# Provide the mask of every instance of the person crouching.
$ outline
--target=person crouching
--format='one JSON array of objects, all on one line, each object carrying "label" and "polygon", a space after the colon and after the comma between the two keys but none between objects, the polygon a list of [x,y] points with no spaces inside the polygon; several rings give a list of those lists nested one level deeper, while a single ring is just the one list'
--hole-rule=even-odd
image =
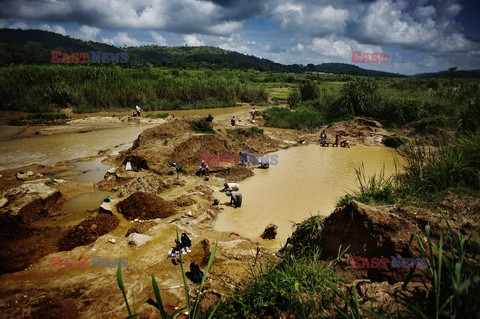
[{"label": "person crouching", "polygon": [[241,207],[242,201],[242,196],[240,192],[236,191],[228,191],[227,190],[226,195],[231,197],[230,201],[230,205],[234,206],[234,208],[236,208]]}]

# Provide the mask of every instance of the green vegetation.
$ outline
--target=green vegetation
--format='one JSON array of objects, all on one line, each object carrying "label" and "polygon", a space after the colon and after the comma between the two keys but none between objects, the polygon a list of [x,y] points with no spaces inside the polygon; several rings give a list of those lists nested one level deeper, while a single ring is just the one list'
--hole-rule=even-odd
[{"label": "green vegetation", "polygon": [[351,194],[344,195],[337,203],[337,206],[343,206],[352,200],[356,200],[363,203],[374,205],[383,205],[394,204],[397,200],[398,187],[397,186],[397,177],[395,176],[385,177],[385,172],[383,169],[378,175],[376,174],[368,178],[365,173],[365,169],[363,165],[359,168],[355,168],[356,178],[358,189]]},{"label": "green vegetation", "polygon": [[171,115],[168,113],[147,113],[145,116],[145,117],[150,118],[166,118]]},{"label": "green vegetation", "polygon": [[426,240],[426,246],[423,237],[418,234],[412,234],[412,238],[418,245],[428,260],[431,274],[430,287],[422,298],[411,300],[406,297],[406,305],[413,311],[411,312],[420,318],[473,318],[478,316],[479,306],[477,297],[480,296],[480,269],[467,260],[467,249],[472,243],[472,238],[468,238],[460,233],[455,234],[450,227],[447,236],[448,239],[445,244],[441,235],[437,245],[432,238],[430,226],[428,224],[425,228]]},{"label": "green vegetation", "polygon": [[316,259],[287,259],[277,266],[270,265],[252,274],[253,281],[245,286],[236,290],[232,298],[221,304],[218,308],[215,318],[263,318],[268,315],[277,314],[283,317],[305,318],[316,317],[322,312],[324,308],[330,306],[333,300],[333,295],[325,284],[327,280],[336,281],[330,265],[325,265]]},{"label": "green vegetation", "polygon": [[252,281],[237,288],[234,292],[233,297],[220,305],[215,318],[259,318],[276,313],[278,316],[298,318],[316,318],[323,314],[325,308],[329,308],[333,301],[333,294],[326,284],[327,281],[334,282],[338,280],[333,273],[333,262],[324,262],[319,260],[321,231],[323,226],[320,220],[316,217],[311,217],[310,219],[295,225],[296,229],[292,236],[282,250],[283,256],[283,261],[277,265],[269,263],[262,265],[256,270],[252,269]]},{"label": "green vegetation", "polygon": [[211,127],[211,124],[213,120],[213,116],[212,115],[208,115],[208,116],[195,121],[191,123],[191,129],[196,132],[202,133],[215,134],[215,130]]},{"label": "green vegetation", "polygon": [[117,66],[106,67],[92,66],[78,66],[53,65],[49,66],[16,66],[0,68],[0,98],[3,102],[0,106],[0,110],[13,110],[31,112],[48,112],[73,105],[74,112],[82,113],[86,112],[121,109],[133,109],[135,105],[140,105],[144,111],[191,108],[207,108],[232,106],[239,102],[252,102],[256,103],[265,102],[267,98],[266,91],[262,84],[258,84],[238,77],[235,71],[191,70],[176,70],[157,68],[128,69]]},{"label": "green vegetation", "polygon": [[9,121],[7,125],[20,126],[30,124],[61,124],[65,122],[65,121],[69,119],[67,115],[63,113],[34,113],[32,114],[26,115],[18,117]]},{"label": "green vegetation", "polygon": [[408,139],[398,136],[387,136],[384,140],[384,145],[389,147],[396,148],[397,148],[403,145],[408,142]]},{"label": "green vegetation", "polygon": [[[355,116],[364,116],[373,118],[380,121],[387,127],[394,128],[410,125],[419,133],[437,134],[445,130],[474,131],[480,129],[480,82],[475,80],[457,79],[453,88],[446,79],[386,79],[382,80],[358,77],[346,83],[342,87],[338,85],[332,86],[332,82],[322,82],[321,77],[306,82],[296,91],[291,92],[288,99],[289,110],[266,110],[266,125],[275,127],[300,129],[305,128],[313,129],[332,122],[351,119]],[[392,141],[396,146],[401,141]]]}]

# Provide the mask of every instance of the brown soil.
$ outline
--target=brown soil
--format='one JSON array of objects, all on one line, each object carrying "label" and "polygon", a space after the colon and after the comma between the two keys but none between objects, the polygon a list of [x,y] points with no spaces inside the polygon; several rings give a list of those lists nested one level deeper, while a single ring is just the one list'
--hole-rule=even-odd
[{"label": "brown soil", "polygon": [[58,241],[58,247],[60,251],[64,251],[71,250],[76,247],[93,243],[101,236],[116,228],[119,224],[119,219],[115,216],[108,214],[99,213],[83,221],[72,229]]},{"label": "brown soil", "polygon": [[137,219],[142,220],[148,220],[158,218],[165,218],[175,214],[175,208],[173,204],[155,195],[151,194],[138,192],[133,194],[126,199],[117,204],[117,209],[126,219],[131,220]]}]

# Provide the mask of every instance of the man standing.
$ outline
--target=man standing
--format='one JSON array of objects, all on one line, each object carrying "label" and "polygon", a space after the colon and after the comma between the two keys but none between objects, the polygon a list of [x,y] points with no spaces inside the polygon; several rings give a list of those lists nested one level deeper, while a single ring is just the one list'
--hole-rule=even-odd
[{"label": "man standing", "polygon": [[236,208],[241,207],[242,201],[242,196],[240,192],[238,191],[227,191],[226,194],[227,196],[231,196],[230,205],[234,204],[233,205],[235,209]]},{"label": "man standing", "polygon": [[138,105],[136,105],[136,109],[137,117],[140,117],[141,109]]}]

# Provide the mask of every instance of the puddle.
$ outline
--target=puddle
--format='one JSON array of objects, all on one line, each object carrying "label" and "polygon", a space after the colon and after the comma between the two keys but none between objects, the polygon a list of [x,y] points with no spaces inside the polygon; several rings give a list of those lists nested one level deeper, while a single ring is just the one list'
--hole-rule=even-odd
[{"label": "puddle", "polygon": [[[401,161],[401,157],[392,148],[357,145],[351,148],[326,148],[311,144],[278,151],[278,165],[272,165],[267,170],[255,169],[255,175],[239,183],[243,199],[242,207],[237,209],[227,206],[218,216],[213,229],[227,232],[234,231],[246,237],[260,242],[270,248],[278,248],[285,243],[292,230],[293,222],[299,222],[313,215],[328,215],[335,209],[335,205],[339,198],[349,191],[357,189],[354,168],[360,166],[363,162],[368,176],[381,171],[384,166],[387,177],[395,172],[395,161]],[[277,240],[265,241],[259,237],[268,223],[273,223],[279,226]],[[216,196],[222,204],[230,199],[223,193],[215,192]]]},{"label": "puddle", "polygon": [[84,183],[96,183],[104,179],[105,174],[110,167],[111,166],[101,163],[107,157],[103,157],[97,159],[93,161],[83,162],[75,162],[72,171],[75,175],[64,177],[68,180],[73,180],[77,182]]},{"label": "puddle", "polygon": [[93,210],[96,210],[100,205],[104,199],[110,197],[113,193],[106,191],[95,190],[97,191],[86,193],[80,194],[64,202],[53,209],[53,215],[61,216],[59,219],[59,223],[66,226],[72,226],[77,224],[87,217],[91,215]]},{"label": "puddle", "polygon": [[8,169],[18,167],[35,163],[43,165],[52,165],[58,162],[97,155],[100,150],[114,149],[114,151],[118,151],[129,148],[142,131],[153,126],[143,125],[141,126],[130,126],[83,133],[72,133],[49,136],[43,136],[5,140],[0,140],[0,148],[2,152],[0,159],[0,170]]}]

